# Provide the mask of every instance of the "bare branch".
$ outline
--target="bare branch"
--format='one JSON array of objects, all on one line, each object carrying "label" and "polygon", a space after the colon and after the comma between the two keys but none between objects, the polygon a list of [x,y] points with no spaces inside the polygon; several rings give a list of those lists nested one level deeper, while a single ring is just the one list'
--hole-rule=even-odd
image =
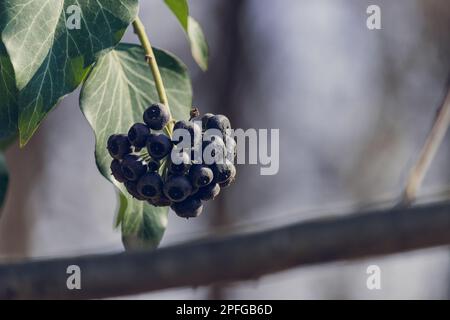
[{"label": "bare branch", "polygon": [[[398,208],[301,223],[272,230],[200,241],[160,249],[155,251],[75,257],[12,264],[0,266],[0,299],[44,299],[55,298],[59,299],[100,298],[134,294],[176,287],[199,286],[213,283],[255,279],[263,275],[288,269],[293,267],[395,253],[417,249],[450,244],[450,202],[411,208]],[[66,286],[66,270],[69,265],[78,265],[81,269],[82,289],[70,291]]]},{"label": "bare branch", "polygon": [[[442,105],[438,111],[436,119],[428,137],[417,161],[410,172],[402,199],[402,205],[408,206],[412,204],[415,199],[427,172],[442,142],[450,124],[450,90],[449,90]],[[450,78],[449,83],[448,88],[450,84]]]}]

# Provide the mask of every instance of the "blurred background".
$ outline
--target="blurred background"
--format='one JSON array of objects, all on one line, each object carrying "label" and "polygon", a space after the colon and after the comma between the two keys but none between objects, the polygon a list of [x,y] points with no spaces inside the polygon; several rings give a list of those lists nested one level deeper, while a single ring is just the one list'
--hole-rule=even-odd
[{"label": "blurred background", "polygon": [[[194,83],[195,105],[203,112],[219,112],[229,116],[235,128],[280,128],[280,172],[275,176],[259,176],[259,166],[239,166],[237,183],[207,207],[201,218],[186,221],[171,214],[162,247],[214,234],[268,228],[323,216],[334,215],[376,206],[390,205],[398,200],[408,172],[425,140],[445,91],[445,83],[450,71],[450,3],[446,0],[190,0],[192,15],[203,25],[211,50],[210,70],[203,74],[193,62],[185,37],[176,20],[160,0],[141,1],[141,14],[154,45],[170,50],[187,62]],[[52,113],[26,148],[21,150],[15,146],[6,153],[11,175],[11,185],[0,223],[0,257],[4,262],[24,257],[44,257],[122,251],[120,233],[112,228],[117,204],[114,188],[97,171],[94,160],[94,135],[78,108],[78,92],[74,92]],[[262,278],[257,281],[192,289],[178,289],[131,297],[146,299],[205,299],[209,298],[288,299],[450,299],[450,248],[437,248],[349,263],[338,263],[291,270]],[[420,195],[420,202],[434,201],[450,197],[450,144],[448,135],[427,177]],[[381,267],[382,290],[369,291],[366,287],[366,268],[373,263]],[[371,31],[366,27],[367,7],[373,4],[381,6],[382,30]],[[136,42],[135,36],[129,30],[124,41]]]}]

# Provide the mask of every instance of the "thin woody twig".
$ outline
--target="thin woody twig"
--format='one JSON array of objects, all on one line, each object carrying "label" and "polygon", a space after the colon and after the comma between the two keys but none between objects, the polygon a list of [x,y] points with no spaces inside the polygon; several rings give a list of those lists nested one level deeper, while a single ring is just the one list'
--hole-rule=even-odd
[{"label": "thin woody twig", "polygon": [[401,205],[408,206],[412,204],[415,200],[418,192],[436,154],[444,138],[450,124],[450,88],[442,105],[438,111],[435,121],[417,161],[410,172],[402,198]]},{"label": "thin woody twig", "polygon": [[[446,202],[418,207],[389,209],[300,223],[267,231],[194,242],[147,252],[140,252],[74,257],[0,265],[0,299],[83,299],[102,298],[135,294],[177,287],[200,286],[216,283],[256,279],[264,275],[285,270],[294,267],[396,253],[417,249],[450,244],[450,203]],[[68,290],[66,282],[68,277],[66,271],[69,265],[79,266],[81,271],[81,290]]]}]

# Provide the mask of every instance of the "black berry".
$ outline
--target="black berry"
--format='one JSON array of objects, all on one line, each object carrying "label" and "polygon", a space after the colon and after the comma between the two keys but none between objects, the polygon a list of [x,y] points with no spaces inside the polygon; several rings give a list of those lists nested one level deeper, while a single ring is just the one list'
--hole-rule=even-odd
[{"label": "black berry", "polygon": [[137,183],[133,181],[126,181],[125,184],[125,186],[129,194],[135,198],[139,200],[147,200],[139,194],[137,190]]},{"label": "black berry", "polygon": [[225,144],[221,138],[217,136],[212,136],[207,139],[211,139],[211,141],[203,141],[202,146],[202,150],[203,160],[205,164],[211,165],[215,163],[224,162],[227,153]]},{"label": "black berry", "polygon": [[110,155],[115,159],[121,160],[126,155],[131,153],[131,145],[126,135],[113,135],[109,137],[107,144],[107,148],[109,152]]},{"label": "black berry", "polygon": [[236,169],[236,168],[232,163],[230,167],[231,168],[230,177],[229,175],[228,179],[219,183],[221,187],[221,188],[225,188],[229,186],[235,181],[237,172]]},{"label": "black berry", "polygon": [[210,113],[208,113],[204,114],[201,118],[202,124],[202,128],[203,130],[207,130],[207,123],[210,118],[214,117],[214,114]]},{"label": "black berry", "polygon": [[153,199],[148,200],[148,203],[156,207],[165,207],[170,206],[172,202],[166,197],[162,193],[162,195],[156,198],[151,198]]},{"label": "black berry", "polygon": [[224,136],[230,134],[231,125],[229,120],[226,116],[220,115],[214,115],[214,116],[207,119],[206,126],[206,130],[213,129],[220,130]]},{"label": "black berry", "polygon": [[122,171],[121,164],[119,160],[115,159],[111,162],[111,166],[110,166],[112,174],[117,181],[122,183],[126,181],[126,179]]},{"label": "black berry", "polygon": [[172,143],[171,141],[166,135],[162,134],[151,134],[148,139],[147,142],[147,150],[150,156],[154,159],[159,160],[165,157],[169,154],[172,149]]},{"label": "black berry", "polygon": [[222,190],[223,189],[227,188],[234,182],[235,178],[236,177],[231,177],[233,178],[230,178],[224,182],[220,183],[219,184]]},{"label": "black berry", "polygon": [[162,193],[163,183],[162,179],[160,175],[156,173],[147,173],[141,177],[138,181],[137,186],[137,190],[140,195],[147,199],[160,197]]},{"label": "black berry", "polygon": [[147,167],[141,162],[137,156],[133,155],[126,155],[122,163],[122,171],[126,179],[130,181],[136,181],[143,175],[144,175],[147,170]]},{"label": "black berry", "polygon": [[150,132],[148,128],[145,124],[139,123],[135,123],[130,129],[128,133],[128,138],[131,144],[137,148],[141,148],[145,147],[146,143],[148,137]]},{"label": "black berry", "polygon": [[[188,121],[183,121],[178,121],[174,126],[174,134],[176,137],[176,131],[179,130],[185,130],[189,133],[190,139],[191,144],[190,145],[194,147],[201,144],[202,138],[202,130],[198,124],[194,122]],[[175,138],[174,140],[174,144],[177,144],[183,141],[183,132],[180,133],[180,138]]]},{"label": "black berry", "polygon": [[237,144],[234,138],[231,137],[227,135],[224,140],[226,148],[227,153],[226,158],[227,159],[232,162],[234,162],[235,159],[237,154]]},{"label": "black berry", "polygon": [[164,105],[160,103],[157,103],[152,105],[144,111],[143,119],[147,126],[153,130],[162,130],[166,126],[170,119],[170,114],[168,108]]},{"label": "black berry", "polygon": [[220,194],[221,189],[218,183],[213,183],[201,188],[200,188],[196,195],[198,198],[204,201],[207,201],[212,200]]},{"label": "black berry", "polygon": [[175,153],[174,155],[172,151],[172,157],[176,157],[177,163],[174,163],[174,159],[171,159],[170,165],[169,166],[169,172],[175,175],[183,175],[188,172],[191,166],[191,159],[190,155],[185,152]]},{"label": "black berry", "polygon": [[185,200],[181,202],[172,204],[171,208],[172,208],[179,217],[186,218],[194,218],[199,216],[202,212],[203,208],[202,201],[196,197],[190,197]]},{"label": "black berry", "polygon": [[203,132],[204,130],[205,132],[208,119],[214,116],[215,115],[211,113],[207,113],[202,116],[199,115],[189,121],[201,123],[202,128]]},{"label": "black berry", "polygon": [[172,176],[167,181],[164,186],[164,193],[166,197],[170,200],[174,202],[180,202],[184,200],[191,195],[193,189],[191,184],[188,179],[184,176]]},{"label": "black berry", "polygon": [[214,177],[213,172],[209,167],[202,165],[198,164],[194,164],[191,168],[189,172],[189,177],[191,182],[194,187],[202,187],[206,186],[211,183]]},{"label": "black berry", "polygon": [[150,159],[147,165],[148,166],[148,170],[151,172],[155,172],[155,171],[159,170],[160,166],[161,165],[159,160],[151,159]]},{"label": "black berry", "polygon": [[224,163],[217,163],[211,166],[214,173],[214,178],[217,183],[222,183],[226,182],[231,179],[234,179],[236,175],[236,169],[234,165],[234,164],[227,160],[225,160]]}]

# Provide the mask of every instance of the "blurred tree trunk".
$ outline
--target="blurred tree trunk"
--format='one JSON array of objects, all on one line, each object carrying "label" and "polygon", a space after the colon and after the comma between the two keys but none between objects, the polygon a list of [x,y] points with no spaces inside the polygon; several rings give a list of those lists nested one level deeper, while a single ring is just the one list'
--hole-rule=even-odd
[{"label": "blurred tree trunk", "polygon": [[7,199],[0,221],[0,257],[4,260],[8,260],[25,257],[29,255],[29,249],[30,235],[33,224],[33,209],[30,205],[29,200],[35,186],[35,182],[39,180],[44,166],[43,151],[42,145],[45,140],[43,136],[43,132],[38,132],[24,149],[20,149],[17,144],[9,148],[6,154],[7,161],[10,174],[10,181]]},{"label": "blurred tree trunk", "polygon": [[[245,8],[246,0],[238,1],[224,1],[218,6],[217,17],[220,33],[217,43],[216,52],[212,52],[212,59],[211,63],[214,67],[211,71],[211,77],[208,77],[208,87],[216,89],[211,99],[214,106],[214,112],[224,114],[228,116],[234,128],[238,125],[238,103],[235,98],[236,96],[236,87],[244,59],[242,59],[242,37],[241,33],[243,16],[245,13]],[[216,209],[210,220],[210,228],[212,233],[219,228],[229,225],[231,222],[231,217],[227,213],[227,198],[226,192],[216,199]],[[222,299],[226,299],[226,290],[223,284],[212,285],[209,294],[209,298],[215,300]]]}]

